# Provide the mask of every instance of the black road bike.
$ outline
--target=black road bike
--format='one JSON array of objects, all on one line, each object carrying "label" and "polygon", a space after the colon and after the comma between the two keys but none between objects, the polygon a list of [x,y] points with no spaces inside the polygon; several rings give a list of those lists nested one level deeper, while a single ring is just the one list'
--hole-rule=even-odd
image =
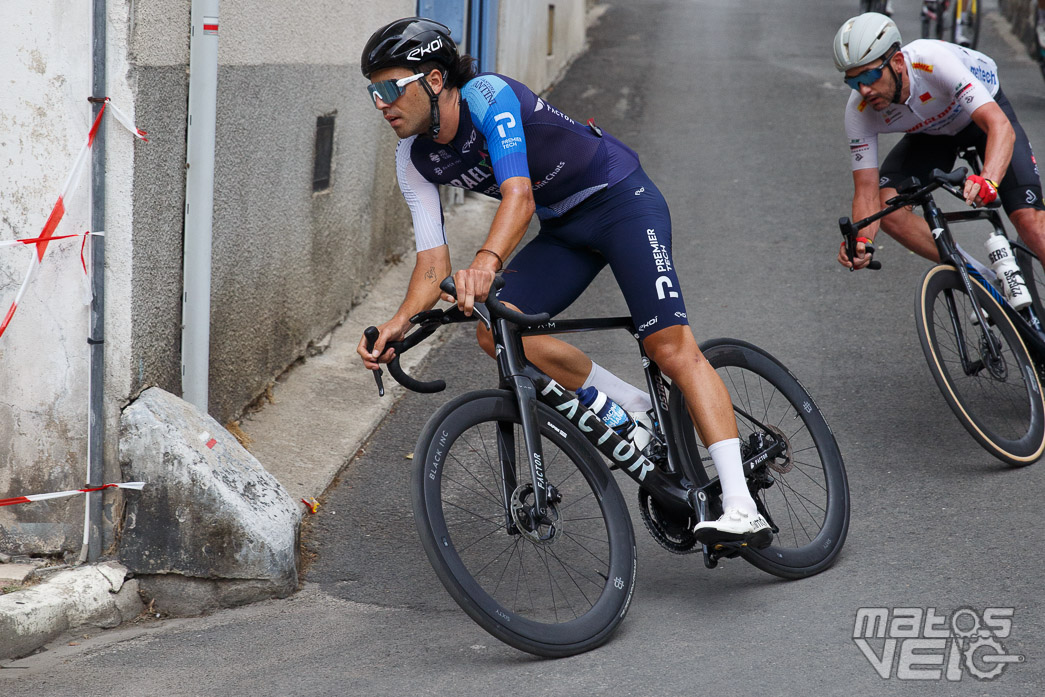
[{"label": "black road bike", "polygon": [[[962,200],[966,166],[948,173],[934,169],[930,182],[924,185],[913,177],[900,185],[897,196],[887,200],[885,209],[853,224],[847,216],[839,220],[850,260],[855,257],[857,232],[873,222],[904,207],[920,206],[934,238],[942,263],[929,269],[922,281],[916,303],[917,330],[928,366],[949,407],[973,438],[992,455],[1009,464],[1019,466],[1035,463],[1045,451],[1045,399],[1042,388],[1042,368],[1045,364],[1045,335],[1042,324],[1042,298],[1045,293],[1045,279],[1039,259],[1018,239],[1008,240],[1033,302],[1019,311],[1007,301],[995,273],[960,247],[951,236],[951,223],[988,222],[997,234],[1006,235],[996,203],[988,207],[943,213],[933,199],[932,192],[940,188]],[[976,174],[981,166],[975,148],[958,152]],[[878,261],[872,262],[872,269],[881,267]]]},{"label": "black road bike", "polygon": [[[630,317],[549,321],[548,315],[525,316],[504,306],[493,295],[468,318],[455,307],[422,312],[410,320],[418,327],[401,341],[390,344],[397,354],[387,369],[405,387],[422,393],[444,390],[444,381],[422,382],[402,372],[398,358],[444,325],[479,320],[493,331],[499,376],[498,388],[465,393],[441,407],[426,424],[416,446],[411,489],[415,522],[430,563],[451,596],[479,626],[509,645],[542,657],[564,657],[593,649],[608,640],[628,610],[636,578],[636,544],[628,509],[612,469],[626,474],[638,484],[638,508],[646,529],[661,546],[676,554],[701,552],[706,566],[713,569],[721,559],[740,556],[763,571],[791,580],[816,574],[831,566],[845,541],[850,515],[849,491],[841,454],[827,422],[804,388],[778,360],[749,342],[718,338],[700,346],[730,390],[739,427],[745,471],[750,492],[775,534],[771,546],[757,550],[738,543],[701,546],[692,534],[695,523],[721,515],[721,489],[708,453],[694,431],[683,397],[637,344],[654,408],[653,440],[643,452],[608,428],[572,394],[526,361],[522,336],[621,329],[638,338]],[[452,281],[442,287],[453,295]]]}]

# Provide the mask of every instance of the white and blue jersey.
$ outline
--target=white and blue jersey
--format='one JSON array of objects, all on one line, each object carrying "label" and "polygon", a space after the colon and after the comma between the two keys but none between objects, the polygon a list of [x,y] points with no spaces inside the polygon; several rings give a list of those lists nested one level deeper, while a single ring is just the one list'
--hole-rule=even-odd
[{"label": "white and blue jersey", "polygon": [[500,298],[529,313],[549,312],[553,317],[571,304],[608,263],[623,293],[640,337],[666,327],[689,323],[671,254],[671,224],[667,205],[659,191],[642,170],[636,153],[612,136],[568,117],[521,83],[498,74],[480,74],[462,87],[458,129],[451,143],[442,145],[429,138],[414,136],[401,140],[396,155],[399,184],[412,212],[418,252],[446,244],[438,185],[449,185],[501,199],[500,184],[514,176],[530,179],[541,227],[539,234],[511,258]]},{"label": "white and blue jersey", "polygon": [[500,199],[500,183],[519,175],[530,179],[539,219],[557,218],[597,191],[617,183],[639,167],[638,155],[610,134],[598,135],[593,129],[570,118],[517,81],[500,75],[487,73],[475,77],[462,87],[458,130],[452,142],[443,146],[428,138],[410,137],[401,141],[396,153],[399,183],[413,215],[418,252],[445,243],[437,185],[442,184],[470,190]]}]

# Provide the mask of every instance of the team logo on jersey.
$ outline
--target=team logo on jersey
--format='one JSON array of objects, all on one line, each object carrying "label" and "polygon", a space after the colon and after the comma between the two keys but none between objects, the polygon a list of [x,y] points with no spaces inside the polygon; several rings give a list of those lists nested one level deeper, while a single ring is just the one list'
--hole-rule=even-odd
[{"label": "team logo on jersey", "polygon": [[544,107],[544,103],[542,99],[541,98],[537,98],[536,103],[534,108],[534,112],[541,111]]},{"label": "team logo on jersey", "polygon": [[473,127],[471,134],[466,142],[462,145],[461,149],[461,153],[468,153],[471,149],[475,142],[477,137],[477,131]]},{"label": "team logo on jersey", "polygon": [[863,112],[866,108],[867,104],[866,100],[864,100],[858,105],[857,109],[859,112]]},{"label": "team logo on jersey", "polygon": [[911,64],[914,69],[929,73],[933,73],[933,65],[919,62],[915,62]]},{"label": "team logo on jersey", "polygon": [[925,92],[919,96],[920,102],[924,104],[930,101],[934,98],[930,92]]}]

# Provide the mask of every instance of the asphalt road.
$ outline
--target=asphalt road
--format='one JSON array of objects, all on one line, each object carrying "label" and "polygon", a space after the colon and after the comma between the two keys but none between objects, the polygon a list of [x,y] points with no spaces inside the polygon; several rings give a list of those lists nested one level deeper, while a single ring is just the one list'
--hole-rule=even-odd
[{"label": "asphalt road", "polygon": [[[576,61],[547,99],[577,119],[596,115],[601,126],[634,147],[672,206],[675,257],[697,339],[729,335],[759,344],[785,362],[810,391],[834,428],[848,471],[854,509],[848,541],[835,566],[815,578],[783,583],[736,559],[709,572],[698,555],[673,557],[647,538],[637,518],[639,576],[631,611],[611,643],[585,655],[555,661],[537,660],[501,644],[472,623],[441,588],[420,547],[409,508],[409,454],[426,417],[452,394],[493,385],[495,368],[463,330],[429,360],[424,374],[447,379],[447,394],[403,398],[330,492],[305,537],[314,556],[303,592],[288,598],[190,620],[169,621],[111,632],[29,659],[17,677],[0,670],[0,690],[6,695],[392,695],[611,694],[1026,695],[1045,684],[1045,617],[1040,604],[1043,541],[1039,510],[1045,489],[1045,464],[1011,470],[984,453],[952,417],[927,371],[914,328],[914,296],[927,263],[888,241],[879,248],[883,271],[850,273],[837,264],[837,218],[848,213],[851,187],[842,121],[848,90],[832,67],[830,41],[842,20],[856,12],[856,0],[606,0],[608,9],[590,35],[590,50]],[[986,608],[1011,608],[1011,632],[995,637],[1006,653],[1024,658],[984,682],[959,666],[958,679],[901,680],[897,668],[917,645],[898,643],[890,677],[882,679],[852,637],[860,607],[950,617],[959,609],[981,618]],[[1004,88],[1033,142],[1045,138],[1045,86],[1037,69],[987,16],[980,48],[998,60]],[[581,343],[607,367],[638,381],[630,338],[604,333]],[[606,272],[568,313],[573,316],[622,313],[624,300]],[[907,41],[918,35],[916,3],[895,3],[904,8],[897,19]],[[924,644],[913,661],[932,673],[934,644]],[[889,646],[879,638],[871,646],[878,655]],[[635,490],[623,480],[629,502]]]}]

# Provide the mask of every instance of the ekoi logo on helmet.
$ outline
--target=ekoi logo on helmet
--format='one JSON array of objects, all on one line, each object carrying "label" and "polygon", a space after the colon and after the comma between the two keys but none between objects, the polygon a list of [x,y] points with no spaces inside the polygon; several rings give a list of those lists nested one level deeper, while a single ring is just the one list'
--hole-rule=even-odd
[{"label": "ekoi logo on helmet", "polygon": [[434,52],[443,47],[443,42],[442,38],[436,38],[433,41],[426,45],[417,47],[411,50],[406,57],[408,61],[423,61],[425,55]]}]

